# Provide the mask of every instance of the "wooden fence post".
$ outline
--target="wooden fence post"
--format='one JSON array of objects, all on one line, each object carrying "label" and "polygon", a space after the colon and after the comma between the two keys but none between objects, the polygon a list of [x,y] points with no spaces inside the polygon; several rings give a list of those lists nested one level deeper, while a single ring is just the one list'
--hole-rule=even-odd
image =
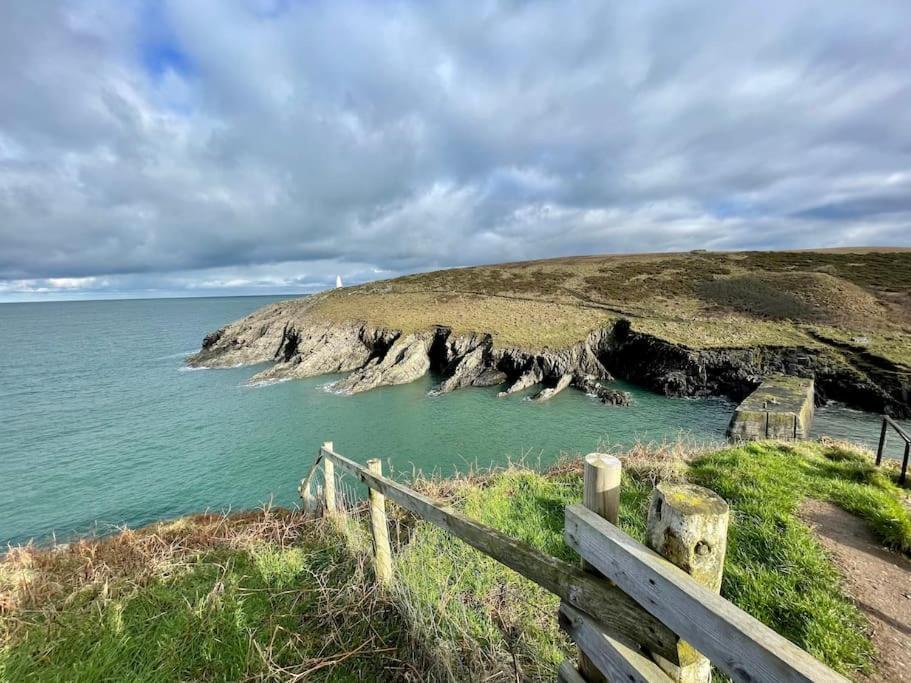
[{"label": "wooden fence post", "polygon": [[[371,487],[369,493],[370,522],[372,534],[375,565],[375,574],[379,584],[388,584],[392,577],[392,570],[391,551],[385,506],[385,495]],[[382,477],[382,464],[380,459],[371,459],[366,462],[369,471]]]},{"label": "wooden fence post", "polygon": [[[336,511],[336,490],[335,485],[334,464],[330,458],[324,456],[324,495],[326,508],[327,512],[331,514]],[[333,442],[324,442],[323,448],[329,451],[333,451]]]},{"label": "wooden fence post", "polygon": [[[621,461],[615,456],[599,453],[592,453],[585,456],[583,463],[583,505],[614,525],[618,524],[619,514],[622,467]],[[593,683],[601,683],[607,680],[580,646],[579,651],[579,671],[586,681]],[[583,560],[582,567],[585,571],[601,575],[592,566]]]},{"label": "wooden fence post", "polygon": [[[653,493],[647,519],[647,545],[689,574],[698,582],[716,593],[720,593],[725,558],[729,512],[728,504],[714,492],[697,485],[660,483]],[[706,683],[711,680],[711,662],[686,642],[681,641],[678,645],[679,667],[659,657],[654,657],[661,667],[672,679],[681,683]]]}]

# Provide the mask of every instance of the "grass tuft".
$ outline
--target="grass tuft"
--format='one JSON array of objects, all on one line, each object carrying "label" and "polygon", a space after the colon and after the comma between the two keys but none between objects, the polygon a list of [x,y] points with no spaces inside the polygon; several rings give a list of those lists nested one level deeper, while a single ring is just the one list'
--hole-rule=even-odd
[{"label": "grass tuft", "polygon": [[[575,651],[556,626],[557,598],[442,531],[390,505],[396,577],[389,591],[376,587],[363,506],[348,492],[349,514],[319,521],[295,512],[269,509],[229,516],[203,515],[54,548],[15,547],[0,562],[0,680],[327,680],[552,680],[560,661]],[[899,549],[911,550],[911,523],[903,494],[889,473],[873,467],[869,455],[843,443],[831,442],[791,444],[753,443],[696,453],[681,445],[638,446],[625,455],[620,524],[632,537],[644,539],[647,504],[657,481],[687,478],[715,490],[731,503],[732,515],[722,595],[846,675],[870,671],[873,652],[866,622],[842,589],[837,570],[799,516],[802,501],[810,497],[828,500],[865,519],[880,539]],[[514,465],[502,471],[464,475],[453,479],[417,478],[413,486],[543,551],[575,563],[579,558],[562,542],[564,507],[582,498],[581,465],[568,459],[545,473]]]}]

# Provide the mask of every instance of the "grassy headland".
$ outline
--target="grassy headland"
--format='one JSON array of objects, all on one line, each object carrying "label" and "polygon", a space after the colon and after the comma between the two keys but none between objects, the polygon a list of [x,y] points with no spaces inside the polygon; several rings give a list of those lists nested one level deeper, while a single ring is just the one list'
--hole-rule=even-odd
[{"label": "grassy headland", "polygon": [[186,361],[195,367],[219,367],[270,362],[272,366],[255,377],[256,381],[347,372],[349,376],[335,384],[337,391],[354,393],[412,381],[429,372],[441,373],[441,391],[503,383],[506,395],[536,385],[557,393],[568,386],[591,387],[591,381],[616,377],[670,396],[722,395],[741,401],[765,377],[781,373],[815,378],[817,399],[842,401],[854,408],[911,417],[911,249],[849,251],[692,253],[578,257],[437,271],[328,291],[304,299],[273,304],[206,336],[200,351]]},{"label": "grassy headland", "polygon": [[[0,564],[0,680],[394,680],[455,679],[552,680],[557,663],[573,650],[556,627],[557,598],[428,524],[401,513],[394,513],[395,588],[387,592],[375,588],[368,562],[369,538],[357,513],[340,525],[291,512],[269,510],[228,517],[199,516],[51,549],[14,548]],[[684,477],[718,491],[733,507],[723,595],[845,674],[870,668],[872,649],[863,617],[841,590],[839,574],[796,513],[803,498],[822,497],[865,519],[882,541],[907,552],[911,549],[911,515],[890,475],[874,468],[868,455],[840,443],[757,443],[727,448],[685,459],[670,451],[627,453],[620,523],[631,536],[643,538],[646,504],[656,480]],[[577,560],[562,541],[563,507],[581,499],[582,487],[578,460],[543,473],[517,467],[491,474],[415,484],[429,494],[449,501],[474,517],[559,558]]]},{"label": "grassy headland", "polygon": [[621,316],[631,320],[635,329],[691,348],[771,346],[823,346],[827,344],[813,331],[837,329],[844,339],[867,337],[868,351],[911,370],[911,250],[855,250],[657,254],[574,257],[429,272],[325,293],[312,312],[338,322],[363,321],[408,333],[442,324],[459,333],[484,332],[492,334],[496,345],[534,349],[567,346],[582,340],[589,331]]}]

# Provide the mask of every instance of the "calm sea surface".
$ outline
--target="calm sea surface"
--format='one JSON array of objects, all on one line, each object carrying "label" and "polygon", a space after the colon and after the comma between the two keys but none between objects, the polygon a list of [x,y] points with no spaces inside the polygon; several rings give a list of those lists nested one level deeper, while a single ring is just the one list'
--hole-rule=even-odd
[{"label": "calm sea surface", "polygon": [[[620,447],[636,441],[675,438],[683,430],[699,441],[721,439],[734,406],[727,401],[668,399],[631,387],[636,403],[630,408],[607,408],[577,391],[567,391],[545,404],[532,404],[519,396],[497,401],[495,389],[462,390],[445,396],[428,396],[433,378],[351,397],[325,392],[331,376],[252,387],[246,383],[256,368],[186,371],[182,358],[198,348],[202,336],[276,298],[233,298],[15,304],[0,305],[0,543],[66,538],[115,525],[136,525],[198,511],[253,507],[272,500],[277,504],[294,504],[297,485],[322,441],[333,440],[338,451],[360,461],[381,456],[397,470],[410,472],[412,467],[445,473],[475,465],[487,466],[523,457],[544,465],[565,453],[587,452],[604,442]],[[878,432],[877,417],[832,406],[818,411],[815,431],[874,445]]]}]

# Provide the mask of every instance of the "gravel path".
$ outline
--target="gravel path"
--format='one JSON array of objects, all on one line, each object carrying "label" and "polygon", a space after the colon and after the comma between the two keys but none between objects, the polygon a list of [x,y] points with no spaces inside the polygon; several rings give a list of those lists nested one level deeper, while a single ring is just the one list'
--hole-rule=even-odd
[{"label": "gravel path", "polygon": [[809,500],[801,507],[801,516],[814,530],[820,541],[833,558],[845,577],[845,588],[860,609],[865,613],[872,627],[872,639],[877,650],[876,664],[877,672],[865,680],[897,682],[911,681],[911,560],[901,554],[893,552],[881,546],[862,520],[828,502]]}]

